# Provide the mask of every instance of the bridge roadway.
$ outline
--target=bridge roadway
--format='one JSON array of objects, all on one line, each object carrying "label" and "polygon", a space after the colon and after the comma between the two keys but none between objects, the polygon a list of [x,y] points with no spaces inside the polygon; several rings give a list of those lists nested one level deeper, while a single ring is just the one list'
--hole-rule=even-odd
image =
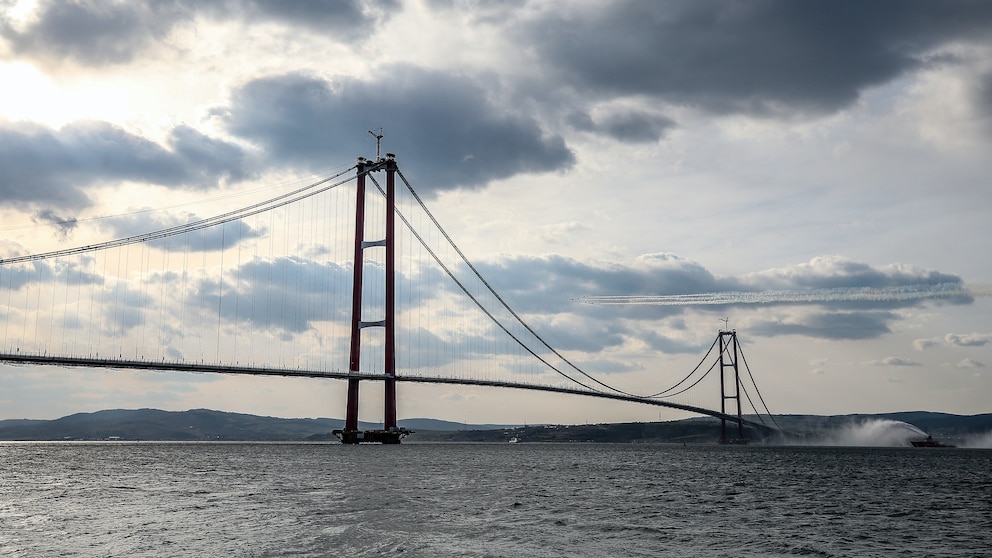
[{"label": "bridge roadway", "polygon": [[[157,362],[138,360],[69,357],[23,354],[0,354],[0,362],[15,364],[24,364],[113,369],[127,369],[251,375],[339,379],[343,380],[354,379],[374,381],[384,381],[387,377],[383,374],[316,371],[293,369],[226,365],[220,364],[169,362]],[[739,419],[732,415],[700,407],[661,400],[607,392],[513,382],[422,376],[396,376],[396,381],[435,384],[467,385],[519,389],[594,397],[671,408],[696,413],[747,425],[768,431],[777,432],[776,428],[746,419]]]}]

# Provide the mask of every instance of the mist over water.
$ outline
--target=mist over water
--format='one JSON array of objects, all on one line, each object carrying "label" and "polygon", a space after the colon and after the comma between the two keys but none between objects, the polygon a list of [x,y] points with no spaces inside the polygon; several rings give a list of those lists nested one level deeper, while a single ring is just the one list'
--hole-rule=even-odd
[{"label": "mist over water", "polygon": [[827,435],[824,439],[816,442],[821,445],[860,447],[893,447],[910,446],[910,440],[924,438],[928,436],[926,432],[915,426],[906,422],[888,419],[866,419],[866,420],[854,422]]},{"label": "mist over water", "polygon": [[960,447],[978,449],[992,449],[992,431],[967,437],[965,439],[960,445]]}]

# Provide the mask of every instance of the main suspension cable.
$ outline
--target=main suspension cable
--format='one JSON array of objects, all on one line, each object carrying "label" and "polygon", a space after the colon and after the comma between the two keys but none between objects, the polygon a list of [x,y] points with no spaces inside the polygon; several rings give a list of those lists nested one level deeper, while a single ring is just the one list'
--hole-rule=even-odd
[{"label": "main suspension cable", "polygon": [[352,177],[312,191],[307,191],[332,181],[356,168],[354,166],[329,177],[318,181],[296,190],[240,209],[182,225],[96,244],[42,253],[0,259],[0,265],[10,264],[55,258],[68,255],[101,250],[160,239],[202,229],[255,215],[302,200],[349,182]]},{"label": "main suspension cable", "polygon": [[[706,353],[694,369],[687,374],[684,378],[674,385],[658,393],[647,396],[649,398],[655,398],[660,397],[675,389],[680,385],[685,382],[696,372],[697,372],[709,356],[713,349],[716,345],[719,338],[716,337]],[[683,393],[686,389],[676,393],[667,395],[669,397]],[[704,378],[713,368],[712,366],[704,375]],[[701,379],[693,383],[691,387],[699,383]]]},{"label": "main suspension cable", "polygon": [[743,352],[743,351],[738,344],[738,349],[739,349],[741,358],[745,366],[745,370],[746,370],[757,395],[765,411],[768,415],[772,423],[781,431],[781,428],[774,419],[774,416],[769,409],[763,398],[755,380],[750,370]]}]

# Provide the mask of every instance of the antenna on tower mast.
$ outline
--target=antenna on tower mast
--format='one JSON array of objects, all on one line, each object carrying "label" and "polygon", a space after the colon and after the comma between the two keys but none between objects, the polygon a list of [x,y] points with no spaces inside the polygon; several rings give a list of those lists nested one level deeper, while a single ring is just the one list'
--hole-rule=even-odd
[{"label": "antenna on tower mast", "polygon": [[371,130],[368,132],[376,138],[376,161],[381,161],[380,149],[381,151],[381,140],[384,136],[383,135],[383,129],[384,128],[380,127],[378,133]]}]

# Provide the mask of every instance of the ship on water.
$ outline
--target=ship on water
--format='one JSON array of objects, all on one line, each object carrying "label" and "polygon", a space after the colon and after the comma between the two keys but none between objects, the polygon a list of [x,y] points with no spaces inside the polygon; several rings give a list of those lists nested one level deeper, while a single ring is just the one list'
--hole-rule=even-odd
[{"label": "ship on water", "polygon": [[946,444],[932,439],[932,435],[928,435],[926,439],[922,440],[911,440],[912,447],[937,448],[953,448],[957,446],[950,444]]}]

